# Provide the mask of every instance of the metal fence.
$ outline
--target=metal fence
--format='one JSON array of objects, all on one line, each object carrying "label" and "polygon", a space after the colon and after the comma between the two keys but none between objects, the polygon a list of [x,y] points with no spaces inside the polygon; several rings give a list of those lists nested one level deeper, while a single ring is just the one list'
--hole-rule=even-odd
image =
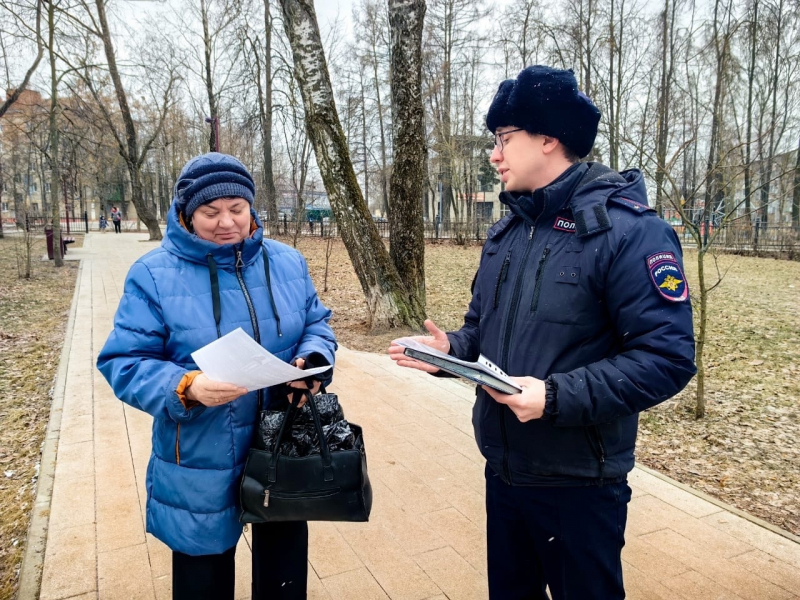
[{"label": "metal fence", "polygon": [[[715,234],[714,247],[726,251],[741,253],[777,253],[791,258],[800,257],[800,228],[789,225],[768,225],[737,223],[729,223],[721,231],[717,231],[713,226],[709,226],[707,234],[709,238]],[[680,237],[684,246],[691,247],[697,245],[694,239],[684,225],[674,225],[673,227]],[[706,231],[701,226],[701,236],[706,240]]]},{"label": "metal fence", "polygon": [[[36,214],[32,214],[12,220],[4,221],[3,225],[4,229],[15,230],[26,230],[41,233],[52,223],[52,217],[48,215]],[[62,216],[60,219],[60,226],[62,233],[66,234],[75,233],[89,233],[89,223],[86,214],[82,217]]]},{"label": "metal fence", "polygon": [[[713,241],[716,248],[740,252],[761,252],[800,253],[800,229],[789,225],[766,225],[728,223]],[[494,222],[449,221],[441,224],[428,222],[424,222],[424,239],[429,240],[448,240],[460,243],[484,242],[487,232]],[[293,236],[298,227],[300,236],[339,237],[339,231],[336,222],[309,222],[297,223],[291,220],[275,222],[264,222],[265,235]],[[685,247],[695,246],[695,241],[688,229],[683,225],[672,225]],[[373,222],[381,237],[387,240],[390,236],[389,223],[385,221]],[[716,227],[709,226],[708,236],[716,234]],[[701,227],[701,235],[705,236],[705,230]]]},{"label": "metal fence", "polygon": [[[713,225],[709,225],[708,236],[717,235],[713,245],[720,250],[742,253],[775,253],[800,259],[800,228],[789,225],[766,225],[734,222],[728,224],[718,233]],[[444,223],[424,222],[424,239],[429,240],[447,240],[463,244],[485,242],[487,231],[495,222],[453,220]],[[275,222],[264,221],[265,236],[294,236],[295,232],[304,237],[340,237],[339,227],[335,221],[314,221],[298,223],[288,218]],[[23,223],[20,219],[16,222],[6,220],[3,225],[6,231],[27,227],[34,231],[42,233],[51,220],[49,216],[37,214],[27,216]],[[61,217],[61,228],[63,233],[87,233],[98,228],[97,220],[90,222],[85,214],[82,218]],[[695,240],[684,225],[672,225],[685,247],[695,247]],[[374,223],[382,239],[390,239],[389,222],[377,219]],[[125,221],[122,230],[131,230],[136,226],[136,221]],[[706,231],[701,226],[701,234],[705,239]],[[114,230],[109,222],[109,229]]]},{"label": "metal fence", "polygon": [[[483,242],[486,238],[487,231],[495,222],[489,222],[450,221],[441,224],[424,222],[424,239],[429,240],[450,240],[460,243]],[[333,237],[339,237],[340,233],[336,221],[324,222],[315,221],[299,223],[288,219],[275,222],[263,221],[265,235],[293,236],[298,227],[300,236]],[[390,239],[390,230],[388,221],[373,221],[382,239]]]}]

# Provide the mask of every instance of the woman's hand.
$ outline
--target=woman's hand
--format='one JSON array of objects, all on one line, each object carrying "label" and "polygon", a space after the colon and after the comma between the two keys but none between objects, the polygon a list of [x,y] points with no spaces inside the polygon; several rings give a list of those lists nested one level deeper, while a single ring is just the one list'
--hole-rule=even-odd
[{"label": "woman's hand", "polygon": [[[446,354],[450,351],[450,343],[445,332],[441,331],[431,320],[427,320],[423,323],[431,336],[415,336],[411,338]],[[435,373],[439,371],[439,368],[408,357],[404,353],[404,348],[396,344],[392,343],[388,349],[388,353],[391,359],[397,362],[399,366],[414,368],[429,373]]]},{"label": "woman's hand", "polygon": [[192,380],[191,385],[186,388],[184,392],[187,399],[198,402],[208,407],[220,406],[229,403],[247,393],[247,389],[233,384],[210,380],[203,372]]},{"label": "woman's hand", "polygon": [[[321,382],[317,380],[314,380],[313,387],[309,388],[305,380],[297,380],[287,383],[288,387],[301,390],[310,390],[312,395],[316,395],[318,393],[321,386]],[[306,362],[304,358],[297,358],[292,364],[299,369],[305,369]],[[307,396],[305,394],[298,404],[298,408],[302,408],[307,400]],[[293,395],[291,392],[288,397],[289,402],[293,403]]]}]

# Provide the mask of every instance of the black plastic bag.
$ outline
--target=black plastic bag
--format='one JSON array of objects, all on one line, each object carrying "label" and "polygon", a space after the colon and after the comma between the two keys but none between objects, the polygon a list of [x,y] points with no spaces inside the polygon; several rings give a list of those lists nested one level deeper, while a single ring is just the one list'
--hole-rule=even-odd
[{"label": "black plastic bag", "polygon": [[[320,416],[323,433],[331,451],[353,449],[355,444],[355,436],[344,416],[343,412],[335,394],[320,394],[314,397]],[[308,456],[320,453],[320,445],[310,406],[306,404],[296,413],[292,423],[289,438],[281,444],[280,455],[295,457]],[[257,439],[262,449],[271,449],[277,439],[283,420],[286,415],[285,410],[266,410],[261,412]]]}]

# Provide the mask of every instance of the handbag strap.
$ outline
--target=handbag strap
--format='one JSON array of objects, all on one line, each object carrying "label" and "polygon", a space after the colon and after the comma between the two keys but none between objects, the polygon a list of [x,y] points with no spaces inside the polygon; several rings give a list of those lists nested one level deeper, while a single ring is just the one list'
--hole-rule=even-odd
[{"label": "handbag strap", "polygon": [[324,481],[328,482],[333,480],[332,459],[328,443],[324,435],[318,408],[313,396],[308,391],[308,402],[311,408],[312,414],[318,434],[320,442],[320,449],[323,461],[323,469]]},{"label": "handbag strap", "polygon": [[287,430],[287,422],[293,421],[297,411],[297,403],[305,396],[307,396],[307,401],[310,405],[313,419],[320,443],[320,449],[322,457],[324,481],[328,482],[333,481],[332,457],[328,445],[327,441],[324,435],[318,410],[313,397],[308,390],[296,390],[293,394],[292,401],[287,409],[278,437],[273,449],[272,457],[269,464],[267,477],[270,483],[275,483],[277,474],[277,464],[280,454],[281,444]]},{"label": "handbag strap", "polygon": [[[280,447],[287,433],[286,432],[291,430],[291,424],[294,420],[297,410],[296,393],[293,398],[294,402],[289,404],[285,412],[277,438],[275,440],[271,449],[273,456],[277,456],[280,450]],[[274,461],[272,461],[269,468],[269,481],[274,482]]]}]

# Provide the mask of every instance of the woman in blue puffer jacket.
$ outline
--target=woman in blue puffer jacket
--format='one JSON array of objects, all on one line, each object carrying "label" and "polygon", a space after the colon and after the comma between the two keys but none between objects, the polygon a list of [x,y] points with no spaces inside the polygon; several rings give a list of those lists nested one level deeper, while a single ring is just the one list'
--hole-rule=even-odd
[{"label": "woman in blue puffer jacket", "polygon": [[[147,530],[173,550],[173,599],[232,599],[234,594],[234,554],[242,529],[238,521],[238,485],[252,439],[259,399],[264,407],[285,401],[285,395],[266,389],[250,393],[236,385],[212,381],[195,368],[191,353],[240,326],[272,354],[301,368],[334,364],[336,341],[328,322],[331,312],[320,303],[302,255],[288,246],[263,238],[263,229],[252,207],[255,189],[252,177],[242,163],[226,154],[210,153],[189,160],[179,176],[162,246],[142,257],[131,267],[110,335],[96,363],[119,399],[153,416],[152,453],[147,472]],[[253,599],[306,598],[308,535],[306,522],[253,525]],[[322,374],[323,383],[328,383],[332,369]],[[289,385],[306,388],[300,380]]]}]

